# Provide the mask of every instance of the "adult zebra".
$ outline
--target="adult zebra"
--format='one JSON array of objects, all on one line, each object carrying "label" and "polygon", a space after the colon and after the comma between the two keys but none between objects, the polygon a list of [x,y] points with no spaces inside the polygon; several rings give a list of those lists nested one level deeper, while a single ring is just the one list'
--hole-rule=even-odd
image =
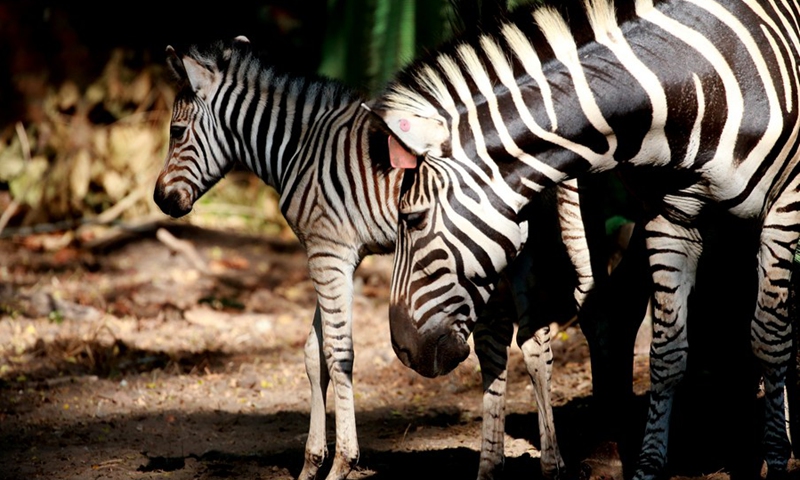
[{"label": "adult zebra", "polygon": [[770,479],[785,474],[790,447],[785,427],[784,384],[792,346],[787,300],[792,258],[800,229],[800,155],[798,149],[800,86],[797,61],[800,56],[800,5],[790,0],[572,0],[550,7],[527,9],[492,31],[456,42],[403,70],[371,107],[412,154],[427,156],[417,167],[414,155],[407,156],[391,294],[390,319],[398,355],[408,363],[446,362],[457,346],[446,345],[429,357],[413,356],[415,339],[405,333],[448,323],[460,335],[447,340],[465,343],[476,311],[487,301],[495,278],[512,259],[525,234],[518,227],[518,214],[545,187],[579,175],[619,168],[653,168],[656,180],[639,186],[660,197],[659,210],[646,225],[648,251],[654,283],[654,340],[652,346],[650,408],[636,479],[653,479],[666,464],[669,417],[674,389],[686,369],[686,304],[703,244],[699,229],[704,216],[720,209],[759,224],[758,297],[751,323],[751,346],[762,367],[766,393],[765,446]]},{"label": "adult zebra", "polygon": [[[328,479],[345,479],[358,457],[351,376],[353,363],[352,322],[353,272],[366,254],[391,252],[395,242],[398,198],[402,174],[398,171],[380,175],[371,165],[381,157],[389,158],[388,135],[371,127],[371,116],[359,106],[364,99],[333,81],[287,75],[263,64],[242,36],[229,44],[217,43],[207,48],[194,48],[180,56],[168,47],[168,64],[181,84],[173,107],[169,152],[155,187],[154,199],[165,213],[180,217],[239,160],[280,194],[280,210],[307,251],[310,277],[317,291],[318,301],[311,331],[305,346],[305,362],[311,386],[311,419],[301,480],[314,479],[326,453],[325,422],[325,400],[329,380],[333,383],[335,397],[336,453]],[[548,475],[558,472],[564,464],[558,451],[549,400],[549,384],[552,357],[547,329],[537,329],[524,306],[525,298],[518,294],[519,314],[506,307],[485,320],[496,326],[477,336],[476,351],[483,367],[484,387],[483,434],[479,478],[490,478],[502,464],[506,349],[511,341],[511,322],[519,317],[522,333],[516,335],[531,375],[541,414],[542,468]],[[582,289],[591,281],[577,189],[560,189],[562,228],[570,235],[570,251],[581,268]],[[469,353],[469,346],[459,344],[451,356],[461,360]],[[437,366],[426,373],[430,376],[445,373],[456,366],[458,362],[445,367]],[[525,291],[523,274],[506,290]]]}]

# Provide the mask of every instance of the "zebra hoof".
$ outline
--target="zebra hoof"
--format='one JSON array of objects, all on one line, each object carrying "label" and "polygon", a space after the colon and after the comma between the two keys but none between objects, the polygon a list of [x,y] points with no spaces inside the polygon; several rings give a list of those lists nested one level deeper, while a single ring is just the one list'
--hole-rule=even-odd
[{"label": "zebra hoof", "polygon": [[617,444],[609,441],[610,442],[604,442],[597,446],[586,459],[581,462],[580,467],[580,472],[578,476],[581,480],[622,480],[625,478],[623,469],[623,465]]},{"label": "zebra hoof", "polygon": [[305,456],[305,460],[303,468],[299,476],[298,475],[298,480],[315,480],[318,472],[324,460],[324,455],[312,454],[307,452]]},{"label": "zebra hoof", "polygon": [[331,469],[326,478],[326,480],[345,480],[356,465],[358,460],[358,453],[353,457],[337,454],[334,459]]},{"label": "zebra hoof", "polygon": [[776,470],[778,469],[770,470],[768,469],[766,477],[766,480],[790,480],[790,478],[796,478],[792,475],[791,477],[787,470]]}]

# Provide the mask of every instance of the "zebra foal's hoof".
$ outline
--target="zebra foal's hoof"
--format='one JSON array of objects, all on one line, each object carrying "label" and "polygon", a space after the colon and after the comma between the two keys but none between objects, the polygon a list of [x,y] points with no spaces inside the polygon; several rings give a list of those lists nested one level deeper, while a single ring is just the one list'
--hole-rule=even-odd
[{"label": "zebra foal's hoof", "polygon": [[318,472],[324,460],[324,455],[313,454],[306,452],[303,469],[298,477],[298,480],[315,480]]},{"label": "zebra foal's hoof", "polygon": [[350,473],[355,467],[358,461],[358,453],[354,456],[341,454],[338,451],[334,458],[332,466],[330,471],[326,477],[326,480],[345,480]]}]

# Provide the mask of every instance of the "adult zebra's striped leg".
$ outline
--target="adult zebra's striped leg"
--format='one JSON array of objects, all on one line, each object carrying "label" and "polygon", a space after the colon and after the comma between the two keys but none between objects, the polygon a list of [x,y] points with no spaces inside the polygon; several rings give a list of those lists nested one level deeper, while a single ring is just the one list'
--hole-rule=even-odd
[{"label": "adult zebra's striped leg", "polygon": [[508,300],[507,296],[495,291],[486,309],[493,315],[480,317],[473,334],[476,354],[480,363],[483,387],[482,442],[477,480],[491,480],[499,477],[504,464],[505,406],[508,350],[513,334],[512,317],[508,317],[504,311],[508,309],[510,302],[492,302],[498,297]]},{"label": "adult zebra's striped leg", "polygon": [[792,324],[794,352],[794,363],[790,363],[790,367],[787,376],[787,403],[789,411],[790,427],[792,446],[795,458],[800,459],[800,303],[800,265],[795,261],[792,272],[792,279],[789,306],[789,319]]},{"label": "adult zebra's striped leg", "polygon": [[675,388],[685,373],[687,364],[688,343],[686,326],[688,297],[693,287],[698,259],[702,250],[702,242],[698,230],[672,223],[663,216],[657,216],[646,224],[646,243],[654,283],[653,306],[653,335],[650,357],[650,370],[651,382],[648,417],[635,480],[653,480],[663,469],[667,460],[667,447],[669,431],[669,422]]},{"label": "adult zebra's striped leg", "polygon": [[564,182],[557,187],[557,194],[559,225],[561,232],[561,236],[577,275],[577,282],[574,294],[576,305],[580,308],[583,304],[588,294],[594,288],[595,279],[589,246],[587,240],[586,223],[583,217],[580,199],[580,193],[578,179],[571,179]]},{"label": "adult zebra's striped leg", "polygon": [[552,375],[553,354],[550,343],[550,329],[548,325],[537,329],[528,339],[523,327],[518,334],[517,341],[520,345],[526,366],[533,385],[533,391],[538,408],[538,420],[542,453],[540,461],[542,473],[545,478],[559,478],[565,467],[557,442],[550,393],[550,386]]},{"label": "adult zebra's striped leg", "polygon": [[785,226],[799,224],[793,202],[788,197],[779,200],[766,217],[761,235],[761,246],[758,253],[759,268],[758,273],[759,289],[755,312],[751,327],[751,342],[753,350],[763,370],[766,403],[764,439],[769,478],[785,474],[791,449],[786,429],[785,400],[784,389],[788,368],[792,359],[792,326],[789,320],[789,289],[794,251],[798,238],[798,232]]},{"label": "adult zebra's striped leg", "polygon": [[344,480],[357,462],[359,453],[356,430],[352,381],[354,354],[352,338],[352,316],[353,274],[358,261],[357,255],[334,245],[326,244],[320,245],[307,241],[309,273],[316,290],[321,319],[322,341],[322,352],[333,389],[334,398],[336,433],[336,451],[327,480]]},{"label": "adult zebra's striped leg", "polygon": [[310,480],[314,479],[327,453],[326,444],[326,393],[330,377],[327,370],[322,353],[322,336],[321,313],[317,304],[311,331],[305,345],[305,362],[307,375],[310,383],[311,391],[310,424],[305,453],[305,462],[298,480]]},{"label": "adult zebra's striped leg", "polygon": [[[534,399],[537,405],[541,454],[540,465],[544,478],[557,479],[564,471],[565,465],[559,450],[554,423],[550,393],[550,387],[552,375],[553,354],[550,344],[550,326],[542,323],[541,318],[535,318],[530,289],[536,279],[528,277],[534,273],[533,254],[534,250],[529,243],[521,252],[507,271],[506,278],[510,285],[516,312],[516,318],[519,325],[516,340],[523,354],[523,358],[532,383]],[[563,211],[563,204],[560,204],[559,213]]]}]

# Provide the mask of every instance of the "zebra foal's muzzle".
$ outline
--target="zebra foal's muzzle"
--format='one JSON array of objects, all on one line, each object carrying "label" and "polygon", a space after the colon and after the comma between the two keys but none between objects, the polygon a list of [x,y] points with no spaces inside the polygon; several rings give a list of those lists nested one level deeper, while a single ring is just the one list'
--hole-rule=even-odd
[{"label": "zebra foal's muzzle", "polygon": [[184,189],[174,188],[168,191],[160,176],[154,189],[154,201],[162,211],[164,213],[174,218],[178,218],[187,214],[192,210],[193,204],[192,194]]},{"label": "zebra foal's muzzle", "polygon": [[470,354],[470,347],[466,341],[445,323],[433,329],[421,333],[414,324],[406,309],[393,304],[390,308],[390,326],[392,345],[397,356],[403,364],[424,376],[431,378],[449,373]]}]

